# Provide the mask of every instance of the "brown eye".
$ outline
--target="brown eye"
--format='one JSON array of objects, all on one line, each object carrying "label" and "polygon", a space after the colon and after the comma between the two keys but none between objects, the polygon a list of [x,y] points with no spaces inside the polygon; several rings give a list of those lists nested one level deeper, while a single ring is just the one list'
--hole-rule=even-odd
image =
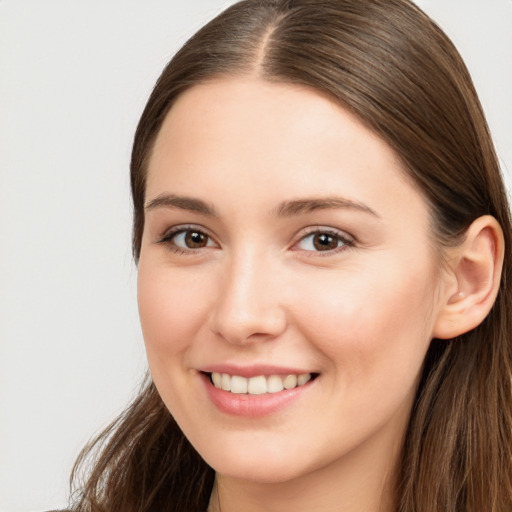
[{"label": "brown eye", "polygon": [[354,242],[349,238],[345,236],[340,232],[323,231],[319,231],[313,232],[305,236],[297,243],[296,248],[303,251],[316,252],[336,252],[353,246]]},{"label": "brown eye", "polygon": [[187,248],[194,249],[205,247],[208,245],[208,237],[203,233],[195,231],[190,230],[185,232],[184,241]]},{"label": "brown eye", "polygon": [[181,229],[169,234],[162,239],[161,243],[167,245],[171,248],[179,249],[184,251],[189,250],[191,251],[216,246],[215,242],[205,233],[196,229],[188,228],[190,229]]},{"label": "brown eye", "polygon": [[322,251],[333,250],[337,248],[340,241],[339,238],[327,233],[318,233],[313,236],[312,242],[314,247],[317,251]]}]

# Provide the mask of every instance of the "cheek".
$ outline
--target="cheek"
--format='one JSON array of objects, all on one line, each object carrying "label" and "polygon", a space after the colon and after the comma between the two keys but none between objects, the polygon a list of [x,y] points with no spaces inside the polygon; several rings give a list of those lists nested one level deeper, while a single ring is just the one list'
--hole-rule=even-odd
[{"label": "cheek", "polygon": [[299,307],[295,315],[308,338],[314,340],[317,347],[333,364],[335,371],[339,371],[348,385],[358,385],[375,377],[376,382],[384,375],[388,379],[408,374],[408,379],[416,375],[420,368],[431,338],[434,316],[434,278],[428,266],[423,266],[419,269],[417,264],[406,271],[402,266],[385,265],[385,270],[376,268],[372,271],[358,272],[353,269],[347,274],[341,274],[324,283],[320,281],[310,282],[305,295],[306,299]]},{"label": "cheek", "polygon": [[401,430],[407,421],[417,388],[419,376],[430,341],[429,320],[432,303],[432,284],[426,278],[422,282],[408,277],[400,281],[393,277],[392,269],[388,266],[388,273],[372,279],[343,279],[344,286],[332,286],[339,290],[328,297],[322,292],[318,300],[309,300],[303,309],[301,326],[306,335],[323,355],[326,362],[325,383],[332,398],[330,409],[345,437],[341,436],[342,440],[355,438],[360,435],[370,435],[388,422],[394,422],[396,428]]},{"label": "cheek", "polygon": [[204,322],[204,305],[201,299],[208,296],[206,280],[196,273],[167,268],[150,261],[146,261],[141,257],[138,274],[138,302],[140,319],[150,365],[155,357],[179,354],[186,349],[192,334],[201,328]]}]

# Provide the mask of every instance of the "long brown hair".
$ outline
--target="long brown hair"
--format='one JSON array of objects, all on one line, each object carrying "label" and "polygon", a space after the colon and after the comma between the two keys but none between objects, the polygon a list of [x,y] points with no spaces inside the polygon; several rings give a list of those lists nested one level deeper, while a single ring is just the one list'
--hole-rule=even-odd
[{"label": "long brown hair", "polygon": [[[511,221],[505,190],[484,115],[466,68],[454,46],[436,24],[408,0],[246,0],[233,5],[193,36],[169,63],[158,80],[140,120],[132,149],[131,178],[134,209],[133,252],[138,261],[143,227],[146,172],[153,145],[165,116],[180,93],[194,85],[222,75],[253,75],[271,81],[300,84],[327,94],[351,111],[395,150],[430,205],[434,235],[440,248],[458,243],[470,223],[483,214],[494,215],[504,231],[506,250],[501,286],[495,305],[481,325],[454,340],[433,340],[427,355],[400,462],[396,498],[399,512],[509,512],[512,508],[512,302]],[[77,479],[86,461],[98,452],[85,483],[76,491],[74,508],[80,512],[205,511],[215,475],[186,440],[148,378],[132,405],[82,453],[73,474]]]}]

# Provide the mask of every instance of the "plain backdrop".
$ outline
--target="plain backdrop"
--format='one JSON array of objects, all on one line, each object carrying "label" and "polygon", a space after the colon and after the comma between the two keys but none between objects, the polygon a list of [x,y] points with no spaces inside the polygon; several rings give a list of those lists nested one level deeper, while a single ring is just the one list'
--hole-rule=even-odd
[{"label": "plain backdrop", "polygon": [[[167,60],[194,31],[232,1],[211,0],[0,0],[0,512],[40,511],[66,505],[70,469],[82,445],[120,412],[138,386],[146,366],[136,307],[136,269],[130,257],[131,211],[128,181],[128,164],[134,128],[151,88]],[[455,41],[473,74],[509,185],[512,157],[512,0],[417,0],[420,5],[435,18]]]}]

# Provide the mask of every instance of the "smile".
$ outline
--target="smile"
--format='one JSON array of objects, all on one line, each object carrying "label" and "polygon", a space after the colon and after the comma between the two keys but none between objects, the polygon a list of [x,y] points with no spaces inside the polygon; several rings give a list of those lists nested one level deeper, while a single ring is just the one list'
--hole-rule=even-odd
[{"label": "smile", "polygon": [[215,388],[235,394],[261,395],[272,393],[278,393],[284,390],[290,390],[304,385],[314,378],[316,374],[307,373],[296,375],[292,374],[283,376],[279,375],[268,375],[270,376],[261,375],[247,378],[237,375],[230,375],[225,373],[211,372],[210,379]]},{"label": "smile", "polygon": [[208,397],[216,408],[221,412],[229,415],[254,419],[277,413],[281,410],[292,405],[296,401],[314,391],[320,373],[308,373],[303,370],[295,371],[290,368],[269,367],[264,365],[257,365],[250,367],[230,367],[230,365],[217,365],[217,368],[206,368],[199,372]]}]

